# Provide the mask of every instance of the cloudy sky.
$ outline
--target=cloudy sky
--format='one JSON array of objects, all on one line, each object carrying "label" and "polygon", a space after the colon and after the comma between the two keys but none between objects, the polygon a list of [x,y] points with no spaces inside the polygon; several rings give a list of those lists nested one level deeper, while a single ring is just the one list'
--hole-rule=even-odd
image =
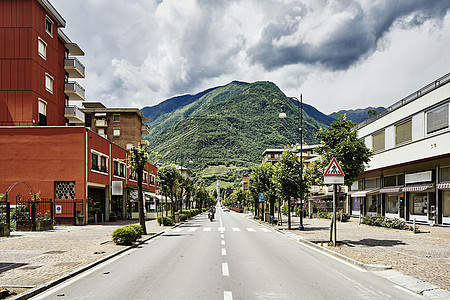
[{"label": "cloudy sky", "polygon": [[304,102],[312,105],[324,113],[369,106],[388,106],[436,79],[450,72],[450,1],[444,0],[193,0],[49,0],[68,23],[63,31],[87,53],[80,59],[86,67],[86,79],[78,81],[85,87],[88,101],[101,101],[107,106],[138,107],[153,106],[166,99],[181,94],[193,94],[214,86],[224,85],[234,80],[249,82],[260,81],[272,81],[288,96],[298,96],[302,92]]}]

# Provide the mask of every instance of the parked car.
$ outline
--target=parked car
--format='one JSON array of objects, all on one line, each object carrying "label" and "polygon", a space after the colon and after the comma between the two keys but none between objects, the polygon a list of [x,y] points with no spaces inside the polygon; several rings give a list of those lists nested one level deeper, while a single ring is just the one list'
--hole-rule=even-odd
[{"label": "parked car", "polygon": [[230,209],[228,207],[224,207],[223,211],[226,212],[230,212]]}]

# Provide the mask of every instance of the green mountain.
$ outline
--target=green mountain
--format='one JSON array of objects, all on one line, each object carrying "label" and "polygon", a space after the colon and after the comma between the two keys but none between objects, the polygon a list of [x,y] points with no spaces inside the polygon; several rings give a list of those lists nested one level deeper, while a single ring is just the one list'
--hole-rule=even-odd
[{"label": "green mountain", "polygon": [[[147,118],[150,132],[146,137],[150,142],[150,149],[156,151],[162,155],[161,161],[174,162],[184,165],[193,171],[194,176],[201,176],[208,184],[218,179],[228,182],[236,181],[239,174],[248,170],[260,163],[262,159],[261,154],[265,149],[282,147],[286,145],[300,142],[299,132],[300,120],[297,108],[293,103],[288,102],[283,92],[274,84],[270,82],[258,82],[252,83],[232,82],[227,85],[210,89],[193,96],[187,95],[169,99],[169,103],[161,104],[159,108],[144,108],[142,111]],[[309,115],[305,106],[303,117],[303,141],[310,144],[319,142],[314,137],[315,132],[329,124],[318,121]],[[282,103],[285,103],[287,119],[279,119],[278,115]],[[221,172],[213,172],[219,168]],[[153,112],[154,116],[147,115]]]},{"label": "green mountain", "polygon": [[386,108],[382,107],[369,107],[361,109],[345,110],[341,110],[337,112],[335,112],[329,115],[327,115],[335,120],[337,120],[342,116],[340,115],[346,114],[347,119],[352,121],[356,123],[360,123],[365,120],[369,117],[371,112],[379,112],[384,110]]}]

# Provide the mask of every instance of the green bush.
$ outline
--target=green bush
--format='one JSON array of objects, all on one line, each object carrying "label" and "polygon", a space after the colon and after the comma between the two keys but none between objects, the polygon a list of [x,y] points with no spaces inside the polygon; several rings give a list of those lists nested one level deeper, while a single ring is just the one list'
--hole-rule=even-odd
[{"label": "green bush", "polygon": [[[172,217],[163,217],[163,225],[166,226],[172,226],[174,225],[174,221]],[[158,224],[161,225],[161,216],[158,216],[157,219]]]},{"label": "green bush", "polygon": [[253,217],[255,220],[259,220],[261,218],[259,216],[255,216]]},{"label": "green bush", "polygon": [[[340,212],[337,212],[336,215],[336,219],[339,221],[345,222],[349,220],[350,218],[350,216],[348,214]],[[319,218],[332,219],[333,215],[333,213],[331,212],[319,212],[318,215]]]},{"label": "green bush", "polygon": [[180,213],[182,214],[179,214],[180,221],[182,222],[187,220],[188,219],[188,215],[190,214]]},{"label": "green bush", "polygon": [[119,245],[130,245],[142,236],[143,231],[141,226],[139,225],[126,225],[126,226],[119,228],[118,228],[112,233],[112,237],[114,242]]},{"label": "green bush", "polygon": [[[403,220],[398,219],[394,218],[388,218],[384,216],[378,215],[374,215],[370,216],[366,216],[362,219],[362,223],[368,225],[382,227],[397,229],[404,230],[413,230],[413,226],[407,225],[405,221]],[[418,226],[416,226],[416,231],[419,231]]]}]

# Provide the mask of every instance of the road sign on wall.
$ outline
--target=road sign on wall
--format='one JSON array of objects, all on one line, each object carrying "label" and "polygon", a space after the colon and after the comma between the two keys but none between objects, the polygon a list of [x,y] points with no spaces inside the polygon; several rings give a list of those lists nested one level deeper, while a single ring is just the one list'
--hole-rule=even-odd
[{"label": "road sign on wall", "polygon": [[333,158],[323,174],[324,178],[324,184],[344,184],[344,179],[345,175],[335,158]]}]

